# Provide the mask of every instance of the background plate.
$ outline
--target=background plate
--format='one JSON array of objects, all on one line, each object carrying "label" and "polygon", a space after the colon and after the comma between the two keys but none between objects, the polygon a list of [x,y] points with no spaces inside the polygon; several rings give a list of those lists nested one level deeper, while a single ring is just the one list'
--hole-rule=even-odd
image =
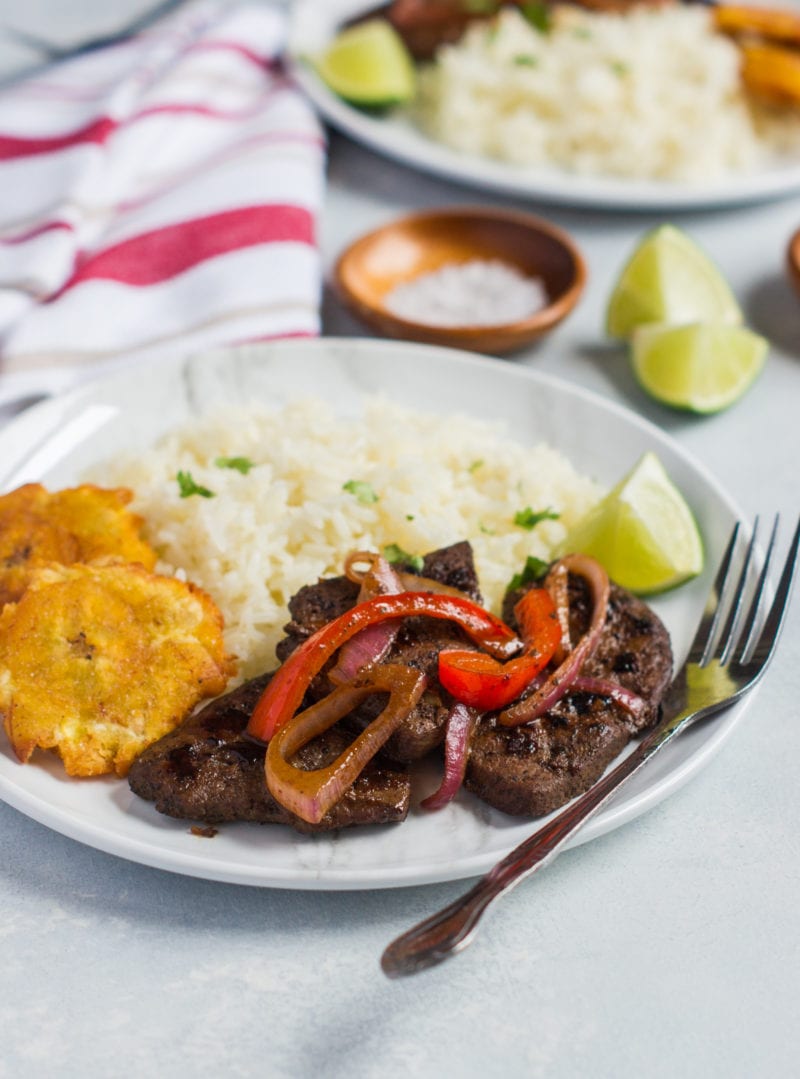
[{"label": "background plate", "polygon": [[[545,440],[559,449],[579,468],[610,486],[648,449],[656,452],[694,510],[706,544],[708,566],[702,577],[653,603],[670,630],[678,664],[683,660],[731,527],[741,513],[704,469],[658,428],[604,399],[545,375],[465,353],[406,343],[338,339],[248,346],[127,371],[31,409],[0,433],[1,488],[39,479],[53,487],[76,482],[87,467],[120,451],[142,448],[179,423],[224,403],[262,403],[276,406],[312,393],[329,401],[343,415],[357,414],[364,393],[381,393],[400,404],[439,414],[457,412],[505,422],[510,436],[529,446]],[[403,825],[349,830],[338,836],[304,838],[281,826],[228,825],[212,840],[191,835],[188,823],[164,818],[117,779],[78,781],[67,779],[57,761],[39,753],[36,764],[20,766],[3,737],[0,753],[0,798],[52,829],[94,847],[151,866],[210,879],[264,886],[327,889],[381,888],[471,877],[488,869],[537,826],[494,812],[464,792],[447,809],[432,815],[415,809]],[[656,804],[702,768],[736,725],[745,707],[740,703],[710,724],[696,726],[669,746],[578,834],[575,842],[582,843],[621,825]]]},{"label": "background plate", "polygon": [[321,50],[345,21],[377,8],[377,0],[297,0],[292,8],[289,50],[297,80],[327,121],[359,142],[397,161],[453,181],[555,204],[635,211],[658,209],[687,210],[743,204],[783,196],[800,189],[800,160],[790,159],[771,168],[744,175],[733,175],[702,185],[584,176],[542,166],[520,166],[462,154],[430,139],[398,115],[374,115],[350,106],[331,92],[303,60]]}]

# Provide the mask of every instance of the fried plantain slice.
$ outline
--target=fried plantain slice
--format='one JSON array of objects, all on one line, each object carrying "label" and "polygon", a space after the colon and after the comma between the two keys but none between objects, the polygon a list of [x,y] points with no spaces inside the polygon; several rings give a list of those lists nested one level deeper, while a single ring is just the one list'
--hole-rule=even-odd
[{"label": "fried plantain slice", "polygon": [[0,710],[9,739],[20,761],[26,762],[36,747],[58,751],[70,776],[90,776],[113,772],[123,777],[139,752],[179,724],[200,700],[222,693],[235,667],[223,645],[223,618],[210,597],[197,587],[177,579],[154,575],[139,565],[98,563],[45,567],[34,572],[19,603],[7,605],[0,616]]},{"label": "fried plantain slice", "polygon": [[744,84],[751,93],[765,101],[777,105],[800,106],[800,52],[770,45],[760,44],[746,44],[741,46],[742,58],[742,79]]},{"label": "fried plantain slice", "polygon": [[786,9],[773,9],[751,5],[718,4],[712,8],[715,26],[719,31],[735,36],[755,37],[792,44],[800,44],[800,16],[798,12]]},{"label": "fried plantain slice", "polygon": [[134,495],[127,488],[105,489],[89,484],[50,493],[40,484],[31,483],[0,497],[0,605],[18,600],[24,592],[31,575],[37,568],[50,563],[70,564],[89,561],[108,555],[130,562],[138,562],[151,570],[156,564],[157,554],[140,536],[143,520],[125,508]]}]

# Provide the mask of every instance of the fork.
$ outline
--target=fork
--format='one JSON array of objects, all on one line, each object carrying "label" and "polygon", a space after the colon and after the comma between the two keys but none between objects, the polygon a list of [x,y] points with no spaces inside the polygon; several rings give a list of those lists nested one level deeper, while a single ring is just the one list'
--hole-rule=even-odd
[{"label": "fork", "polygon": [[[464,949],[473,940],[482,914],[497,898],[553,860],[571,837],[626,782],[675,737],[695,723],[730,706],[755,685],[763,675],[773,655],[789,601],[800,540],[800,520],[795,530],[770,609],[761,624],[759,617],[774,551],[779,518],[776,514],[761,572],[752,585],[758,518],[756,519],[737,579],[733,568],[741,529],[738,523],[734,527],[689,653],[665,697],[662,719],[656,727],[608,774],[515,849],[459,899],[397,938],[384,952],[380,963],[386,976],[393,978],[409,975],[438,964]],[[744,596],[753,592],[746,613]]]}]

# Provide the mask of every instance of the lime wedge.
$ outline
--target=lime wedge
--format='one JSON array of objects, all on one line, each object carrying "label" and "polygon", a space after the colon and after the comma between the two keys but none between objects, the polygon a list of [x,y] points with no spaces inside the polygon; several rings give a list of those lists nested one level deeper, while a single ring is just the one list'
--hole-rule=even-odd
[{"label": "lime wedge", "polygon": [[640,384],[651,396],[668,405],[701,413],[715,412],[727,407],[740,398],[760,373],[768,351],[768,341],[745,328],[716,323],[696,324],[680,326],[643,326],[634,331],[632,345],[633,369]]},{"label": "lime wedge", "polygon": [[377,107],[406,102],[415,95],[416,75],[412,58],[403,41],[390,23],[382,19],[372,19],[341,31],[328,47],[314,62],[318,74],[337,95],[354,104]]},{"label": "lime wedge", "polygon": [[579,551],[593,556],[605,566],[612,580],[621,586],[639,594],[651,594],[672,588],[701,573],[704,561],[702,542],[693,514],[654,453],[647,452],[630,473],[573,528],[566,540],[563,551]]},{"label": "lime wedge", "polygon": [[628,338],[635,327],[645,323],[682,323],[704,321],[722,322],[736,325],[742,322],[742,313],[727,283],[716,267],[685,233],[670,225],[663,225],[646,235],[623,270],[610,298],[606,319],[607,333],[613,337]]}]

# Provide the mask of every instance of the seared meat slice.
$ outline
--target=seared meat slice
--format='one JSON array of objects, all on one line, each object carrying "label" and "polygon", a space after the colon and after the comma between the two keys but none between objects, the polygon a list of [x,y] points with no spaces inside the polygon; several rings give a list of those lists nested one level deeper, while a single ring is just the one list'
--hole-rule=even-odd
[{"label": "seared meat slice", "polygon": [[[419,702],[385,744],[382,751],[388,759],[402,763],[421,759],[438,746],[444,738],[445,726],[452,700],[438,682],[438,657],[441,650],[448,648],[466,649],[474,647],[456,627],[446,622],[423,618],[406,619],[390,654],[390,661],[413,667],[426,673],[430,682]],[[375,694],[349,717],[350,722],[362,728],[375,718],[384,704],[384,699]]]},{"label": "seared meat slice", "polygon": [[[431,680],[431,684],[416,707],[382,749],[388,759],[404,762],[421,759],[443,740],[445,721],[452,701],[436,680],[439,651],[444,648],[472,647],[462,633],[450,623],[426,618],[413,618],[405,621],[387,660],[423,670]],[[277,656],[282,662],[311,634],[355,605],[359,586],[342,577],[323,579],[300,590],[288,605],[292,620],[285,628],[287,636],[277,646]],[[424,557],[421,575],[462,591],[477,603],[482,602],[470,544],[464,541],[430,553]],[[372,697],[350,718],[360,727],[375,717],[384,703],[379,697]],[[311,696],[318,699],[331,691],[324,668],[311,687]]]},{"label": "seared meat slice", "polygon": [[424,557],[421,575],[461,591],[476,603],[482,605],[483,601],[476,572],[471,544],[467,541],[462,541],[431,552]]},{"label": "seared meat slice", "polygon": [[[442,45],[458,42],[471,22],[490,17],[506,6],[525,7],[525,0],[482,0],[478,2],[467,0],[394,0],[387,7],[380,8],[378,14],[386,14],[415,58],[421,60],[432,59]],[[664,0],[573,0],[578,6],[600,12],[622,12],[643,4],[651,6],[663,4]],[[374,16],[377,12],[371,11],[369,15]]]},{"label": "seared meat slice", "polygon": [[472,739],[465,787],[493,807],[509,814],[530,817],[544,816],[584,791],[601,776],[607,766],[624,748],[631,736],[623,720],[622,709],[610,702],[584,694],[567,694],[552,710],[530,724],[510,729],[497,726],[495,716],[483,719]]},{"label": "seared meat slice", "polygon": [[[648,706],[639,722],[607,697],[571,691],[548,712],[530,723],[512,729],[498,726],[494,715],[482,720],[472,740],[465,786],[491,805],[511,815],[544,816],[590,787],[637,732],[653,724],[658,718],[660,703],[671,679],[672,656],[668,633],[658,617],[645,603],[617,586],[612,584],[607,620],[598,648],[581,672],[586,676],[614,681],[643,697]],[[571,637],[575,642],[588,624],[589,615],[588,591],[582,581],[570,578]],[[506,616],[517,596],[508,598]]]},{"label": "seared meat slice", "polygon": [[413,56],[418,59],[431,59],[441,45],[459,40],[473,17],[465,0],[393,0],[388,9],[388,18],[405,42]]},{"label": "seared meat slice", "polygon": [[[376,758],[318,825],[307,824],[278,804],[267,790],[264,774],[264,748],[246,737],[244,731],[256,703],[271,676],[266,674],[214,701],[148,749],[133,763],[128,778],[132,791],[169,816],[212,824],[231,821],[289,824],[301,833],[324,832],[360,824],[378,824],[402,821],[408,813],[411,784],[407,773]],[[303,767],[314,769],[326,766],[344,749],[350,739],[335,728],[305,747],[294,760]]]},{"label": "seared meat slice", "polygon": [[[315,584],[302,587],[290,601],[288,605],[291,620],[284,628],[286,637],[278,643],[276,651],[279,661],[283,662],[299,644],[323,626],[343,614],[356,604],[360,586],[344,576],[319,579]],[[424,557],[420,575],[462,591],[477,603],[482,602],[471,546],[466,540],[432,552]],[[412,572],[412,566],[398,565],[399,570]]]},{"label": "seared meat slice", "polygon": [[292,620],[283,627],[286,635],[276,646],[277,659],[282,663],[301,643],[315,632],[344,613],[356,604],[359,592],[359,585],[344,576],[322,578],[316,584],[304,586],[290,600],[288,606]]}]

